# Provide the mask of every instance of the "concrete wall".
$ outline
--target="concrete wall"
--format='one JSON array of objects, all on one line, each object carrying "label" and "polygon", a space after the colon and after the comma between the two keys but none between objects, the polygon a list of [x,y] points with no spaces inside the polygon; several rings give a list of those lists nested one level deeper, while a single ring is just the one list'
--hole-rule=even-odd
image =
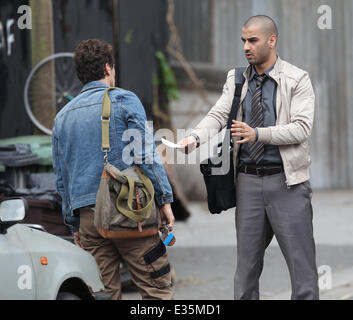
[{"label": "concrete wall", "polygon": [[[224,81],[220,81],[219,73],[223,74],[225,79],[227,71],[235,66],[246,65],[240,38],[242,25],[248,17],[258,14],[268,14],[278,23],[279,39],[278,52],[281,58],[309,72],[316,94],[316,110],[314,130],[310,139],[312,163],[311,172],[311,182],[315,189],[332,188],[353,188],[353,127],[351,123],[353,119],[353,46],[352,42],[353,22],[353,0],[309,0],[193,0],[192,7],[188,0],[175,0],[176,12],[175,19],[178,26],[186,57],[197,70],[202,61],[202,74],[205,80],[213,83],[211,95],[214,101],[220,93]],[[192,123],[196,124],[202,114],[206,113],[209,108],[199,100],[200,108],[193,102],[189,91],[184,91],[180,102],[173,105],[175,117],[174,124],[178,127],[183,125],[183,109],[193,110],[198,116],[193,115]],[[332,30],[320,29],[317,22],[323,14],[318,12],[320,5],[328,5],[332,12]],[[218,77],[211,77],[216,68]],[[198,179],[199,173],[197,172],[194,179]],[[217,86],[213,85],[216,78]]]}]

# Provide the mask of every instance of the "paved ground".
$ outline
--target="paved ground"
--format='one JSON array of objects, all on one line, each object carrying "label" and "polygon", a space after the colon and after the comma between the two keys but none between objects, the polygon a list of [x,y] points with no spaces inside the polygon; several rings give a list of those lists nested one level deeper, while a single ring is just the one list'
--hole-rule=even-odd
[{"label": "paved ground", "polygon": [[[168,253],[177,277],[175,299],[202,299],[209,300],[222,299],[229,300],[233,298],[233,280],[236,262],[236,238],[234,222],[234,210],[230,210],[219,215],[212,215],[208,213],[206,203],[190,203],[191,218],[186,222],[177,222],[174,231],[177,241],[174,247],[168,249]],[[320,273],[320,286],[330,287],[331,283],[331,289],[321,290],[321,299],[352,299],[353,295],[353,190],[336,192],[315,192],[313,197],[314,217],[314,234],[317,246],[317,263]],[[275,238],[266,252],[264,269],[260,282],[261,299],[277,300],[290,298],[290,287],[289,274],[283,257]],[[124,292],[123,299],[139,299],[138,293],[134,289]]]}]

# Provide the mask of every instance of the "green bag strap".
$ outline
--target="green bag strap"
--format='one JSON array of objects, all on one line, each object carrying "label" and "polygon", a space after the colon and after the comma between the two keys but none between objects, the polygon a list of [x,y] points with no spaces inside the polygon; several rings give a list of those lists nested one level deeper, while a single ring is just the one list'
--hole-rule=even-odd
[{"label": "green bag strap", "polygon": [[[129,178],[133,182],[133,186],[131,182],[130,185],[132,185],[132,188],[130,188],[131,200],[133,196],[133,188],[135,185],[139,187],[143,190],[147,190],[147,191],[150,195],[151,199],[154,199],[155,191],[151,180],[145,175],[144,175],[139,167],[135,166],[136,171],[139,177],[142,182],[133,179],[124,174],[119,170],[118,169],[113,167],[115,170],[113,171],[110,164],[106,164],[105,170],[109,173],[107,174],[113,175],[115,179],[121,183],[122,185],[127,184],[128,184]],[[146,197],[148,197],[148,194],[146,194]],[[132,204],[132,199],[131,202]],[[148,201],[151,202],[153,201]]]},{"label": "green bag strap", "polygon": [[110,119],[111,111],[111,101],[109,95],[109,91],[116,89],[118,89],[115,87],[111,87],[106,89],[104,94],[102,106],[101,120],[102,124],[102,151],[108,153],[111,149],[110,150],[109,132]]},{"label": "green bag strap", "polygon": [[[117,209],[123,214],[132,220],[136,222],[143,222],[151,216],[152,206],[154,198],[154,189],[152,184],[148,183],[143,187],[141,189],[145,194],[147,198],[151,197],[148,202],[144,208],[138,209],[136,210],[132,208],[133,194],[134,190],[135,182],[132,178],[126,176],[128,183],[121,186],[121,190],[117,198],[116,203]],[[121,205],[121,201],[125,198],[128,193],[128,202],[127,200],[128,210]]]},{"label": "green bag strap", "polygon": [[[121,190],[117,198],[116,203],[117,209],[126,216],[136,222],[142,222],[150,217],[151,213],[152,206],[154,199],[154,188],[152,183],[150,179],[144,175],[142,173],[138,167],[137,172],[139,176],[145,187],[140,188],[145,194],[148,199],[148,194],[150,195],[150,199],[144,208],[136,210],[132,208],[133,195],[135,184],[135,180],[127,176],[123,175],[119,175],[123,180],[127,179],[127,183],[122,183]],[[110,118],[111,112],[111,101],[109,95],[110,90],[118,89],[115,87],[110,87],[105,90],[103,98],[101,118],[102,126],[102,141],[101,150],[106,153],[105,158],[105,164],[107,164],[107,153],[111,150],[110,146],[109,135]],[[124,198],[128,193],[128,199],[127,203],[129,210],[124,208],[120,203]]]},{"label": "green bag strap", "polygon": [[138,210],[134,210],[132,207],[133,195],[134,188],[135,186],[135,182],[132,178],[128,177],[129,185],[130,190],[129,191],[128,202],[127,203],[130,210],[135,213],[139,214],[143,214],[144,212],[148,212],[148,218],[146,215],[146,219],[148,219],[149,218],[151,213],[150,209],[152,206],[154,199],[154,188],[152,183],[150,179],[143,175],[139,168],[137,168],[137,172],[141,180],[143,181],[144,187],[141,188],[142,190],[145,194],[148,200],[148,193],[150,196],[150,198],[148,202],[145,207]]}]

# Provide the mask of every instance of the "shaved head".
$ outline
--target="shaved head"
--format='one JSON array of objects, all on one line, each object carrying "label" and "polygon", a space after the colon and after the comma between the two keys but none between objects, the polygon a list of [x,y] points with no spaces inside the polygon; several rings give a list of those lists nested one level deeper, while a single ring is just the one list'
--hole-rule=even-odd
[{"label": "shaved head", "polygon": [[266,36],[276,35],[277,38],[278,36],[278,30],[276,24],[273,19],[265,15],[255,15],[257,16],[250,17],[244,24],[244,28],[248,28],[252,26],[257,25],[259,26]]},{"label": "shaved head", "polygon": [[278,37],[278,30],[275,22],[270,17],[263,15],[258,15],[250,18],[246,21],[242,29],[242,35],[241,39],[244,44],[244,52],[247,59],[250,64],[255,66],[257,72],[264,72],[276,62],[277,58],[276,48]]}]

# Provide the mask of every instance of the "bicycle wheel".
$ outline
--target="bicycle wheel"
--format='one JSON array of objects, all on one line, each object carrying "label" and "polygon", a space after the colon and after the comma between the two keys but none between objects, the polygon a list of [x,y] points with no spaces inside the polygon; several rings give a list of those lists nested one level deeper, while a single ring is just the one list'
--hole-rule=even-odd
[{"label": "bicycle wheel", "polygon": [[58,53],[47,57],[41,61],[33,68],[26,81],[24,91],[24,102],[26,111],[30,119],[36,127],[47,135],[51,135],[54,121],[56,114],[71,100],[80,92],[82,85],[76,75],[73,57],[73,53],[66,52],[64,53]]}]

